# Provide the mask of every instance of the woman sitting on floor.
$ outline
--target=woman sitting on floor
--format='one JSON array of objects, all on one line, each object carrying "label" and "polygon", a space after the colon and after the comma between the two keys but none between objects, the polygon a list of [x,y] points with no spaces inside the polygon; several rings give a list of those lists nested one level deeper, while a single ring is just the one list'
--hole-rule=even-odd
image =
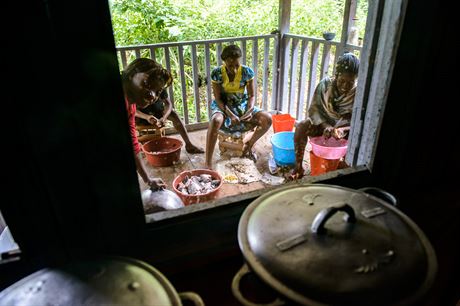
[{"label": "woman sitting on floor", "polygon": [[[151,59],[145,58],[139,58],[138,60],[152,75],[152,83],[157,84],[161,79],[165,82],[163,87],[156,93],[157,99],[151,104],[136,111],[136,124],[140,124],[144,123],[151,124],[159,128],[165,125],[166,120],[170,120],[176,130],[181,136],[185,143],[185,148],[187,152],[193,154],[200,153],[204,153],[203,149],[196,146],[191,142],[184,124],[175,110],[173,110],[172,103],[167,94],[166,88],[172,85],[173,80],[171,74],[158,63]],[[165,75],[167,72],[167,79]]]}]

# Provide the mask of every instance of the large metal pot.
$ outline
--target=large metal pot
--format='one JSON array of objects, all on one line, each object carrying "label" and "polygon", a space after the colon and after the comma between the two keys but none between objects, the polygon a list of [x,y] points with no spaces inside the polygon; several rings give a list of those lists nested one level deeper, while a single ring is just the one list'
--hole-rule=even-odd
[{"label": "large metal pot", "polygon": [[[395,204],[396,200],[391,194],[377,189],[356,190],[330,185],[315,184],[293,186],[278,189],[261,196],[248,206],[241,217],[238,230],[239,245],[248,266],[244,266],[234,277],[232,288],[235,297],[245,305],[256,305],[243,296],[240,290],[240,280],[248,272],[254,273],[274,290],[282,297],[269,305],[282,305],[286,301],[304,305],[413,305],[423,297],[432,284],[437,270],[437,263],[435,253],[430,243],[418,226],[405,215],[388,202]],[[374,196],[376,190],[385,200]]]},{"label": "large metal pot", "polygon": [[0,305],[7,305],[140,305],[172,305],[177,306],[182,305],[182,300],[191,300],[196,305],[205,305],[200,297],[192,292],[177,293],[173,286],[158,270],[143,262],[128,258],[111,257],[102,259],[77,262],[61,268],[46,268],[26,277],[0,292]]}]

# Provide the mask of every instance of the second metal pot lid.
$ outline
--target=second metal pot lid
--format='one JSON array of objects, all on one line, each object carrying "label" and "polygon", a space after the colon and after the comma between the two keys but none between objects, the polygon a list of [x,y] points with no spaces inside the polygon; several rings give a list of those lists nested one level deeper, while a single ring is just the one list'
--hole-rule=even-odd
[{"label": "second metal pot lid", "polygon": [[168,280],[158,270],[146,263],[135,259],[120,257],[111,257],[92,260],[74,262],[60,268],[45,268],[26,277],[0,292],[1,305],[154,305],[177,306],[182,305],[177,292]]},{"label": "second metal pot lid", "polygon": [[315,184],[281,188],[260,197],[247,207],[240,220],[238,234],[240,247],[247,262],[257,275],[275,289],[290,299],[304,305],[342,304],[353,305],[373,305],[406,304],[414,301],[426,292],[433,282],[437,267],[435,254],[431,245],[419,227],[405,215],[384,201],[363,192],[336,186]]}]

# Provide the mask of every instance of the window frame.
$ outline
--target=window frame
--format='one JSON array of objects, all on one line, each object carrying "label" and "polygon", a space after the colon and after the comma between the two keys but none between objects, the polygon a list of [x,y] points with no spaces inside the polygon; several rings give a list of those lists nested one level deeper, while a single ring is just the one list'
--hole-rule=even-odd
[{"label": "window frame", "polygon": [[404,0],[387,1],[379,0],[370,3],[366,26],[365,40],[366,44],[363,48],[359,73],[357,92],[354,105],[350,135],[351,135],[346,160],[351,166],[364,165],[371,171],[373,166],[381,127],[398,49],[408,1]]},{"label": "window frame", "polygon": [[[365,44],[362,49],[357,91],[353,111],[349,142],[346,160],[351,168],[341,169],[318,176],[307,176],[296,182],[291,182],[281,185],[286,186],[302,183],[317,183],[358,172],[367,171],[372,172],[380,132],[398,48],[408,1],[404,0],[387,1],[380,0],[370,2],[366,25]],[[146,216],[146,223],[159,222],[201,211],[255,198],[269,191],[275,190],[280,186],[273,186],[243,194],[237,195],[189,206],[176,210],[153,213]],[[282,6],[285,1],[280,1],[280,14],[289,20],[289,10]],[[280,25],[285,31],[289,28],[284,20]]]}]

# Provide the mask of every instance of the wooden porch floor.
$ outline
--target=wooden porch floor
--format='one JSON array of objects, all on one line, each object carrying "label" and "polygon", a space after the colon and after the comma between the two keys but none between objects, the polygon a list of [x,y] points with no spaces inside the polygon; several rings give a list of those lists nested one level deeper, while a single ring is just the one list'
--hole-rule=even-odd
[{"label": "wooden porch floor", "polygon": [[[154,167],[150,166],[144,157],[144,162],[150,176],[155,177],[161,177],[167,185],[167,189],[172,190],[172,183],[175,177],[183,171],[204,168],[205,160],[205,154],[190,154],[186,152],[185,147],[182,147],[179,163],[173,166],[167,167]],[[254,147],[254,150],[259,158],[256,163],[256,167],[261,174],[270,173],[268,169],[268,161],[272,152],[272,146],[269,140],[273,134],[273,130],[271,127],[266,134],[258,140]],[[244,184],[224,183],[218,195],[218,199],[232,196],[272,186],[260,181]],[[207,129],[189,132],[189,136],[193,144],[205,148]],[[219,147],[216,143],[213,159],[213,168],[217,162],[230,157],[220,155]],[[309,154],[307,149],[304,158],[304,167],[307,175],[310,171],[309,162]],[[148,186],[139,178],[139,182],[141,191],[147,190]],[[176,134],[172,135],[167,136],[172,137],[182,140],[181,135]]]}]

